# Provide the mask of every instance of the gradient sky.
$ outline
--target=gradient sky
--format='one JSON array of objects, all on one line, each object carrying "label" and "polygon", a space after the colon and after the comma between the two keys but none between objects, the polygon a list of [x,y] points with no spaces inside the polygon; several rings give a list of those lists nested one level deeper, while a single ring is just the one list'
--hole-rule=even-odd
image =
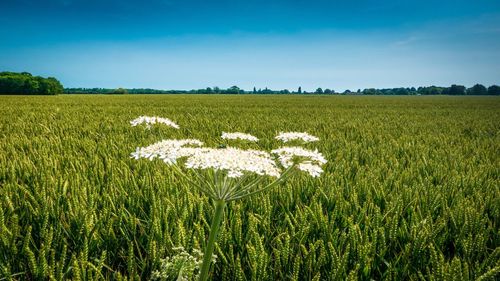
[{"label": "gradient sky", "polygon": [[453,83],[469,86],[479,82],[485,85],[500,84],[500,0],[443,0],[439,1],[417,0],[380,0],[335,1],[317,0],[278,1],[224,0],[213,1],[183,0],[0,0],[0,71],[27,71],[36,75],[57,77],[65,87],[82,87],[182,89],[202,88],[217,86],[225,88],[235,85],[248,90],[253,88],[294,89],[300,86],[307,91],[321,87],[335,90],[436,85],[448,86]]}]

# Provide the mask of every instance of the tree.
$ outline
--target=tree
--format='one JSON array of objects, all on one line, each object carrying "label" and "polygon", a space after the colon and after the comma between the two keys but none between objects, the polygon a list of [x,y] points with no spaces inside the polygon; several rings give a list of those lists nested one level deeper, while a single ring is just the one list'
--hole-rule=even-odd
[{"label": "tree", "polygon": [[256,94],[257,92],[255,85],[253,88],[253,93]]},{"label": "tree", "polygon": [[127,89],[121,88],[116,88],[118,89],[114,89],[111,93],[112,94],[128,94],[128,93]]},{"label": "tree", "polygon": [[443,94],[445,94],[444,92],[449,95],[465,95],[465,93],[466,87],[461,85],[457,85],[453,84],[451,87],[444,91]]},{"label": "tree", "polygon": [[43,78],[39,79],[26,79],[24,82],[24,84],[22,92],[28,94],[36,94],[40,92],[40,84],[43,84]]},{"label": "tree", "polygon": [[301,94],[302,93],[302,89],[299,85],[298,90],[298,94]]},{"label": "tree", "polygon": [[0,93],[5,94],[24,94],[24,79],[11,75],[0,75]]},{"label": "tree", "polygon": [[323,94],[323,92],[322,88],[317,88],[315,92],[317,94]]},{"label": "tree", "polygon": [[397,90],[396,88],[395,94],[398,95],[408,95],[409,93],[409,91],[405,88],[398,88]]},{"label": "tree", "polygon": [[231,94],[239,94],[240,92],[240,88],[236,86],[233,86],[229,88],[226,91],[226,93]]},{"label": "tree", "polygon": [[65,91],[62,85],[56,78],[51,77],[45,78],[38,76],[33,76],[29,73],[25,72],[20,73],[10,72],[0,72],[0,93],[5,94],[35,94],[52,95],[61,94]]},{"label": "tree", "polygon": [[57,79],[52,77],[49,77],[45,80],[48,85],[48,91],[46,94],[56,95],[57,94],[62,94],[64,91],[64,89],[62,85]]},{"label": "tree", "polygon": [[493,85],[488,88],[488,94],[491,95],[500,95],[500,86],[496,85]]},{"label": "tree", "polygon": [[484,86],[480,84],[475,84],[474,86],[468,89],[467,90],[467,94],[470,95],[487,95],[488,93],[488,89]]},{"label": "tree", "polygon": [[441,87],[431,86],[429,87],[419,87],[417,91],[418,94],[425,95],[441,95],[443,91],[443,88]]},{"label": "tree", "polygon": [[271,94],[274,92],[266,87],[265,88],[265,89],[260,92],[263,94]]},{"label": "tree", "polygon": [[363,95],[375,95],[379,94],[379,91],[377,89],[373,88],[366,88],[368,89],[364,89],[362,92]]}]

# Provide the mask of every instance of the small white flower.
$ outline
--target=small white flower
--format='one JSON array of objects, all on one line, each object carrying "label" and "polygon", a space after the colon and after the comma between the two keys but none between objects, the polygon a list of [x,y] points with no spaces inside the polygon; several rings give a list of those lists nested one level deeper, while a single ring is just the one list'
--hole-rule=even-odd
[{"label": "small white flower", "polygon": [[147,128],[149,129],[153,124],[164,124],[171,127],[178,129],[180,128],[178,125],[169,119],[168,118],[156,117],[145,116],[141,116],[129,122],[132,126],[136,126],[140,124],[145,123]]},{"label": "small white flower", "polygon": [[280,132],[280,134],[279,135],[275,137],[275,139],[280,140],[284,142],[288,142],[294,140],[301,140],[304,142],[310,142],[317,141],[320,139],[316,137],[304,132]]},{"label": "small white flower", "polygon": [[232,140],[237,139],[248,140],[246,141],[257,142],[258,140],[258,138],[249,134],[237,132],[231,133],[223,132],[222,136],[220,137],[223,139],[230,139]]},{"label": "small white flower", "polygon": [[271,151],[273,154],[277,154],[280,162],[283,167],[287,168],[293,165],[295,159],[303,160],[298,162],[298,169],[309,173],[311,176],[316,177],[320,175],[323,171],[320,166],[328,162],[327,161],[320,152],[308,150],[301,147],[283,147]]},{"label": "small white flower", "polygon": [[298,165],[298,169],[305,172],[309,173],[312,177],[319,177],[322,172],[323,172],[322,168],[318,165],[317,165],[310,163],[301,163]]}]

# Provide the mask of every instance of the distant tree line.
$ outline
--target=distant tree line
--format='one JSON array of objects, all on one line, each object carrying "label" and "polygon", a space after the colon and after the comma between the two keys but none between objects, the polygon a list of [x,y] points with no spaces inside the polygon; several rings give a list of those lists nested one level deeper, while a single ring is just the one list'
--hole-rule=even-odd
[{"label": "distant tree line", "polygon": [[449,87],[440,87],[434,86],[413,88],[399,88],[377,89],[369,88],[371,89],[364,89],[361,93],[365,95],[500,95],[500,86],[494,85],[487,88],[483,85],[477,84],[469,88],[461,85],[452,85]]},{"label": "distant tree line", "polygon": [[234,86],[224,89],[218,87],[188,90],[162,90],[146,88],[136,88],[132,89],[118,88],[113,89],[103,88],[64,88],[56,78],[51,77],[45,78],[38,76],[34,76],[27,72],[15,73],[17,72],[0,72],[0,94],[28,94],[53,95],[65,93],[68,94],[298,94],[347,95],[496,95],[500,95],[500,86],[494,84],[488,88],[481,84],[477,84],[469,88],[462,85],[452,85],[448,87],[430,86],[426,87],[394,88],[386,88],[382,89],[368,88],[363,90],[359,89],[354,92],[347,90],[341,92],[337,92],[332,89],[327,89],[318,88],[312,92],[303,91],[300,86],[296,91],[291,91],[287,89],[279,90],[273,90],[268,88],[258,89],[254,87],[250,91]]},{"label": "distant tree line", "polygon": [[354,92],[347,90],[341,92],[337,92],[331,89],[327,89],[318,88],[313,92],[303,91],[300,86],[296,91],[291,91],[287,89],[279,90],[272,90],[267,88],[261,89],[254,88],[250,91],[244,90],[236,86],[225,89],[217,87],[208,87],[203,89],[183,90],[161,90],[145,88],[124,89],[122,88],[115,89],[99,88],[67,88],[63,91],[68,94],[159,94],[311,94],[334,95],[500,95],[500,86],[494,85],[487,88],[483,85],[477,84],[469,88],[461,85],[452,85],[449,87],[444,87],[432,86],[415,88],[415,87],[406,88],[402,87],[398,88],[387,88],[381,89],[369,88],[362,90],[359,89]]},{"label": "distant tree line", "polygon": [[62,85],[56,78],[51,77],[45,78],[38,76],[34,76],[27,72],[18,73],[12,72],[0,72],[0,94],[8,94],[31,95],[52,95],[61,94],[65,91]]}]

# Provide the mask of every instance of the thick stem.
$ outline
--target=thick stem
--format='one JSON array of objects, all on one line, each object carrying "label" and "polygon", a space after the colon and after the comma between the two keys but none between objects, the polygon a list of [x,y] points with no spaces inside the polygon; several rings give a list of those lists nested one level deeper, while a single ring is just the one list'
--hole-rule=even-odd
[{"label": "thick stem", "polygon": [[214,218],[211,224],[211,228],[210,230],[208,243],[205,250],[203,260],[202,266],[199,278],[199,281],[206,281],[208,277],[210,267],[216,238],[219,231],[226,203],[224,200],[218,200],[214,202],[216,206]]}]

